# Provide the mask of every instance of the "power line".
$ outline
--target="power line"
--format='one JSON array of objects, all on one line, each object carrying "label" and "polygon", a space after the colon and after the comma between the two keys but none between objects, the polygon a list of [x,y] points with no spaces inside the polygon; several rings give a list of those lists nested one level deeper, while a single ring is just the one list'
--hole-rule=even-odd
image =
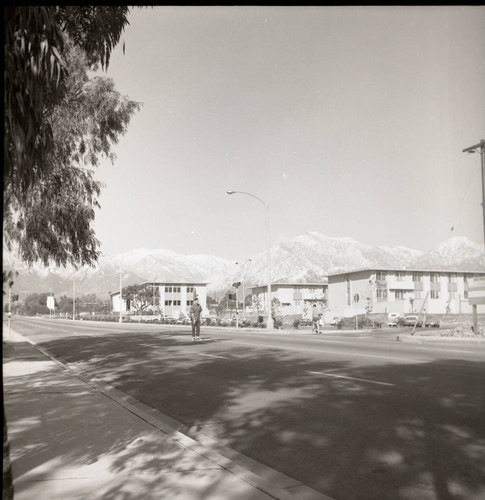
[{"label": "power line", "polygon": [[469,189],[475,170],[474,168],[471,168],[471,173],[460,204],[455,216],[455,218],[453,224],[451,228],[451,232],[453,232],[455,226],[460,212]]}]

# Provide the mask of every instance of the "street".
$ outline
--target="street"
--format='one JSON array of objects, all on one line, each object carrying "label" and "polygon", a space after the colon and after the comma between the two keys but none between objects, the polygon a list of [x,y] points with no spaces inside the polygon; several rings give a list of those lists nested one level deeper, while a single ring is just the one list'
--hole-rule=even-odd
[{"label": "street", "polygon": [[184,424],[183,432],[196,439],[212,438],[220,443],[300,481],[309,486],[338,500],[365,499],[478,499],[485,498],[485,343],[406,343],[396,341],[396,334],[375,338],[364,333],[346,334],[335,330],[318,336],[298,331],[251,331],[202,327],[202,341],[193,343],[188,326],[126,324],[16,317],[12,321],[12,328],[52,354],[61,361],[94,376]]}]

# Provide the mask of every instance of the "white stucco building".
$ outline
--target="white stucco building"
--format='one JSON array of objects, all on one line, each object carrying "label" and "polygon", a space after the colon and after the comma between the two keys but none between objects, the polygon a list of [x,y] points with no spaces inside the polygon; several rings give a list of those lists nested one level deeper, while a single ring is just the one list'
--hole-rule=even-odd
[{"label": "white stucco building", "polygon": [[[193,302],[194,296],[197,296],[202,307],[202,314],[207,313],[207,296],[206,283],[156,282],[148,282],[140,284],[158,290],[159,300],[159,306],[156,306],[156,310],[161,312],[163,317],[174,318],[178,318],[182,315],[187,316],[190,308]],[[120,312],[120,307],[122,312],[127,312],[127,305],[124,299],[120,300],[120,291],[110,293],[112,312]]]},{"label": "white stucco building", "polygon": [[[310,283],[306,284],[298,283],[273,283],[271,286],[271,299],[278,299],[279,307],[278,314],[282,316],[293,315],[301,315],[301,317],[311,319],[312,309],[313,304],[316,304],[319,309],[323,311],[327,295],[327,282],[323,281],[319,283]],[[262,285],[251,288],[252,296],[252,309],[256,312],[261,312],[264,316],[267,312],[267,285]]]},{"label": "white stucco building", "polygon": [[[363,269],[349,272],[328,275],[328,309],[336,317],[350,317],[356,314],[364,314],[368,311],[374,313],[419,313],[421,309],[429,314],[471,314],[473,311],[469,301],[469,284],[471,280],[485,277],[485,273],[477,273],[458,271],[444,271],[376,269]],[[485,306],[481,305],[477,307],[479,313],[485,312]]]}]

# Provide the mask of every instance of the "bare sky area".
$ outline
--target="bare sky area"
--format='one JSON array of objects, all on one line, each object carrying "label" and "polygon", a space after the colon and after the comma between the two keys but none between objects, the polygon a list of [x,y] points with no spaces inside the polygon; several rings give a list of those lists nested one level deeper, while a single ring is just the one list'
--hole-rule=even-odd
[{"label": "bare sky area", "polygon": [[97,178],[106,183],[94,226],[104,255],[113,255],[136,248],[167,249],[184,254],[209,254],[241,261],[266,249],[265,207],[247,195],[226,195],[228,189],[249,192],[269,203],[272,245],[292,239],[309,230],[332,236],[348,236],[368,245],[405,246],[427,252],[452,236],[464,236],[483,244],[482,202],[480,155],[467,155],[461,151],[485,138],[485,6],[403,7],[174,7],[133,8],[124,34],[125,54],[121,45],[114,50],[106,76],[112,77],[119,92],[143,104],[115,149],[118,158],[114,166],[106,161],[98,170]]}]

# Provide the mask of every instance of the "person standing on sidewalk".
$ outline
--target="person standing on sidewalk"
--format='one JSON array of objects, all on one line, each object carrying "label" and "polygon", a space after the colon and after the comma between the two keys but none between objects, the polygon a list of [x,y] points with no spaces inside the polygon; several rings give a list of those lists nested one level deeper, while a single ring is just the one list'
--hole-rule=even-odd
[{"label": "person standing on sidewalk", "polygon": [[192,341],[200,340],[200,325],[202,308],[197,297],[194,297],[194,299],[190,309],[190,315],[192,330]]}]

